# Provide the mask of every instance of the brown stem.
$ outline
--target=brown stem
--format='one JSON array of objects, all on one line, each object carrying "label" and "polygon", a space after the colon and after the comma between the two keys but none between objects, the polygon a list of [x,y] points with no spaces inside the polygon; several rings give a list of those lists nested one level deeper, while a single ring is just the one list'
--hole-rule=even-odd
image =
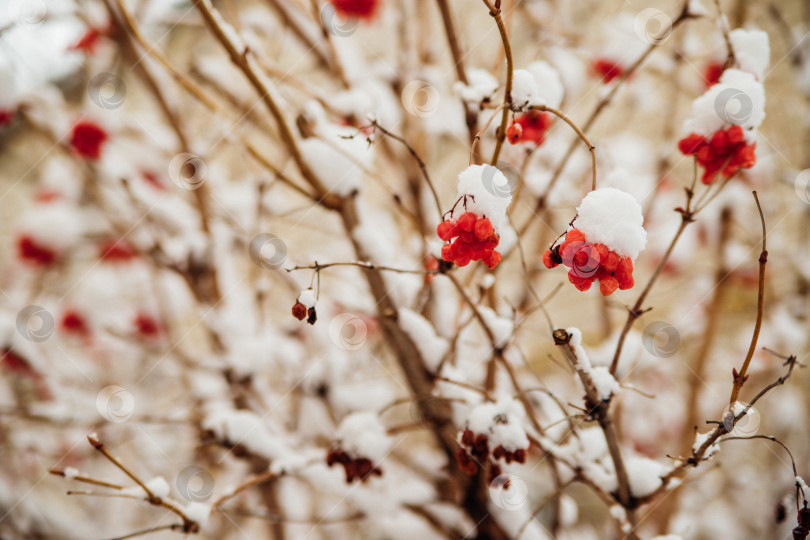
[{"label": "brown stem", "polygon": [[[598,103],[584,124],[582,130],[588,132],[602,112],[612,100],[618,91],[643,63],[658,45],[654,43],[650,45],[640,57],[625,71],[619,77],[618,81]],[[577,142],[572,141],[543,193],[538,199],[534,212],[520,228],[518,234],[522,236],[534,220],[534,216],[544,209],[549,193],[558,180],[576,148]],[[691,16],[688,10],[689,1],[686,1],[679,17],[671,25],[672,32],[681,24]]]},{"label": "brown stem", "polygon": [[733,385],[730,397],[730,403],[734,404],[737,400],[739,393],[747,378],[746,374],[755,351],[761,328],[764,312],[765,269],[767,261],[768,253],[766,247],[766,229],[764,216],[756,191],[753,194],[761,220],[762,230],[762,250],[759,257],[759,269],[757,311],[757,316],[754,331],[745,360],[738,374],[735,369],[733,373],[734,377]]},{"label": "brown stem", "polygon": [[493,166],[497,165],[498,159],[505,139],[507,126],[512,100],[511,96],[513,75],[513,58],[511,45],[502,16],[500,7],[496,7],[491,0],[483,0],[484,4],[489,8],[490,14],[495,20],[499,30],[503,44],[504,54],[506,58],[507,66],[506,83],[504,93],[504,105],[500,127],[496,137],[496,145],[490,162]]},{"label": "brown stem", "polygon": [[324,206],[331,208],[339,203],[340,197],[329,194],[320,181],[303,158],[293,133],[274,97],[276,91],[271,88],[267,79],[261,75],[261,71],[250,49],[234,40],[235,31],[231,26],[230,31],[226,30],[227,23],[223,20],[220,14],[212,5],[210,0],[194,0],[194,4],[200,12],[210,30],[228,53],[232,62],[241,70],[262,100],[275,121],[282,141],[296,164],[301,174],[314,190]]}]

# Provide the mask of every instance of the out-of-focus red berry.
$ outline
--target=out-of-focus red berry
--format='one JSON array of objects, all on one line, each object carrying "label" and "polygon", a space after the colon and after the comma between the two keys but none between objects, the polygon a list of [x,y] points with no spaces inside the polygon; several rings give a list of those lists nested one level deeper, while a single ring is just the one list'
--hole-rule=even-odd
[{"label": "out-of-focus red berry", "polygon": [[73,127],[71,139],[71,146],[82,156],[89,159],[99,159],[102,147],[108,137],[105,131],[93,122],[79,122]]}]

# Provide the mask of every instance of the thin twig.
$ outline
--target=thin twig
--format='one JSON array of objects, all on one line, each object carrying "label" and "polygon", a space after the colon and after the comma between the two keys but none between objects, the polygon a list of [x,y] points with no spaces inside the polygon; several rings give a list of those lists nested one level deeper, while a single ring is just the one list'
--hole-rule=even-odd
[{"label": "thin twig", "polygon": [[586,145],[591,155],[592,165],[592,190],[596,190],[597,180],[597,173],[596,162],[595,147],[584,133],[570,118],[560,111],[554,108],[544,105],[536,105],[529,108],[534,110],[550,112],[563,120],[576,132],[579,137]]},{"label": "thin twig", "polygon": [[[496,7],[490,0],[483,0],[484,4],[489,8],[491,16],[495,19],[503,44],[504,54],[506,58],[507,68],[503,105],[504,105],[500,127],[496,137],[496,145],[490,162],[493,166],[497,164],[498,160],[506,135],[507,126],[512,100],[513,63],[512,48],[502,16],[500,7]],[[495,0],[498,5],[500,5],[500,0]]]},{"label": "thin twig", "polygon": [[384,134],[403,144],[411,155],[416,161],[431,192],[437,208],[441,220],[442,210],[436,189],[428,173],[425,162],[424,162],[416,151],[404,138],[393,133],[381,126],[376,119],[371,121],[371,125],[375,128],[380,130]]},{"label": "thin twig", "polygon": [[756,191],[752,191],[755,200],[761,221],[762,229],[762,250],[759,257],[759,272],[757,306],[757,316],[754,330],[747,354],[739,373],[733,368],[733,374],[734,380],[729,402],[732,404],[736,402],[740,391],[747,378],[747,371],[754,354],[761,329],[764,312],[765,269],[767,261],[768,253],[766,247],[766,229],[764,216]]},{"label": "thin twig", "polygon": [[212,510],[218,510],[220,506],[235,496],[249,488],[274,479],[278,477],[275,473],[268,472],[254,476],[244,482],[235,488],[230,492],[220,497],[211,506]]}]

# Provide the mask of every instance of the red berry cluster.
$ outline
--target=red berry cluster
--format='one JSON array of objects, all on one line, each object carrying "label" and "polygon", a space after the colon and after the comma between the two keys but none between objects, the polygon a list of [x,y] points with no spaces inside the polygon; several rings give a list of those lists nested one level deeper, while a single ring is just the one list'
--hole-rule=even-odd
[{"label": "red berry cluster", "polygon": [[79,155],[89,159],[98,159],[101,154],[101,150],[102,146],[108,137],[107,133],[100,127],[94,123],[90,122],[79,122],[73,127],[71,139],[71,145]]},{"label": "red berry cluster", "polygon": [[749,144],[745,141],[743,128],[737,124],[726,129],[715,132],[710,139],[696,133],[692,133],[679,141],[678,146],[680,151],[685,155],[695,155],[697,162],[705,169],[701,181],[707,185],[711,184],[719,171],[725,178],[729,178],[741,168],[746,169],[753,167],[756,162],[756,143]]},{"label": "red berry cluster", "polygon": [[365,19],[369,19],[373,18],[379,5],[379,0],[331,0],[337,12],[344,17],[353,17]]},{"label": "red berry cluster", "polygon": [[605,296],[612,294],[617,288],[623,290],[631,288],[634,284],[633,271],[633,261],[628,257],[622,257],[603,244],[592,244],[586,241],[584,233],[577,229],[571,229],[567,233],[563,243],[548,250],[543,255],[543,263],[548,268],[553,268],[561,263],[569,268],[568,276],[570,281],[579,291],[587,291],[595,280],[600,280],[600,292]]},{"label": "red berry cluster", "polygon": [[464,212],[458,220],[448,219],[439,224],[437,228],[437,234],[443,240],[448,242],[455,238],[454,242],[446,244],[442,247],[441,254],[443,260],[454,263],[459,266],[466,266],[471,261],[481,260],[491,269],[495,268],[502,260],[501,254],[495,250],[499,242],[499,237],[495,232],[489,218],[476,216],[473,212]]},{"label": "red berry cluster", "polygon": [[382,470],[374,465],[370,459],[362,457],[360,458],[353,458],[341,448],[332,448],[327,454],[327,465],[331,467],[336,464],[341,464],[344,468],[346,476],[346,482],[351,483],[356,479],[363,481],[367,480],[372,475],[382,476]]},{"label": "red berry cluster", "polygon": [[544,142],[545,133],[551,124],[552,118],[551,114],[546,112],[533,110],[523,114],[516,115],[506,132],[507,137],[510,143],[514,145],[519,142],[530,141],[539,146]]},{"label": "red berry cluster", "polygon": [[[508,464],[512,462],[525,463],[527,454],[526,449],[518,449],[513,452],[507,451],[501,444],[492,451],[492,459],[490,459],[489,443],[488,436],[484,434],[477,434],[466,428],[462,433],[461,442],[462,446],[457,450],[456,457],[461,469],[469,475],[477,474],[479,464],[489,462],[489,483],[502,474],[501,467],[495,460],[503,460]],[[504,488],[509,489],[507,484]]]},{"label": "red berry cluster", "polygon": [[610,83],[615,78],[621,76],[624,70],[622,66],[618,63],[607,59],[600,58],[595,60],[592,65],[594,70],[602,79],[605,84]]}]

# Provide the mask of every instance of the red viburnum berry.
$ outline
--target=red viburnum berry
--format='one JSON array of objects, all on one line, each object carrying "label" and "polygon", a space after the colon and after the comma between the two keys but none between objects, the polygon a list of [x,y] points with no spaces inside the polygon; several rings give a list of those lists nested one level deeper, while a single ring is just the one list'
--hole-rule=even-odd
[{"label": "red viburnum berry", "polygon": [[84,317],[77,310],[68,310],[63,315],[60,324],[61,330],[68,334],[84,337],[88,337],[90,333],[89,327]]},{"label": "red viburnum berry", "polygon": [[296,302],[292,307],[292,315],[297,319],[301,321],[307,317],[307,309],[305,305],[300,302]]},{"label": "red viburnum berry", "polygon": [[537,145],[541,145],[545,139],[545,133],[550,126],[552,118],[551,114],[543,111],[532,110],[525,113],[516,115],[509,129],[513,128],[521,134],[517,139],[513,141],[507,129],[507,136],[510,136],[510,143],[514,144],[526,141],[533,142]]},{"label": "red viburnum berry", "polygon": [[161,331],[160,323],[153,317],[145,313],[138,313],[133,322],[137,334],[142,337],[147,338],[154,338],[158,336]]},{"label": "red viburnum berry", "polygon": [[474,226],[474,231],[475,237],[479,240],[486,240],[490,238],[494,232],[494,229],[489,219],[487,218],[479,218],[476,222]]},{"label": "red viburnum berry", "polygon": [[352,17],[369,20],[373,18],[380,4],[380,0],[330,0],[339,14],[345,17]]},{"label": "red viburnum berry", "polygon": [[90,55],[94,54],[95,51],[103,34],[98,29],[92,28],[88,28],[84,34],[74,43],[68,47],[68,50],[75,51],[81,51],[86,54]]},{"label": "red viburnum berry", "polygon": [[466,232],[473,232],[476,222],[478,218],[474,213],[470,212],[466,212],[461,215],[458,221],[458,226],[461,231]]},{"label": "red viburnum berry", "polygon": [[94,123],[90,122],[79,122],[73,127],[71,139],[71,145],[79,155],[89,159],[98,159],[101,154],[101,150],[102,146],[108,137],[106,132],[100,127]]},{"label": "red viburnum berry", "polygon": [[523,134],[523,129],[521,125],[514,120],[513,120],[509,127],[508,127],[506,131],[506,135],[509,141],[513,145],[521,141]]},{"label": "red viburnum berry", "polygon": [[453,220],[445,220],[437,226],[437,234],[439,238],[445,241],[448,241],[454,237],[457,233],[457,223]]},{"label": "red viburnum berry", "polygon": [[27,235],[23,235],[18,238],[17,245],[19,257],[25,262],[39,266],[49,266],[59,261],[60,255],[54,250],[37,242],[33,237]]},{"label": "red viburnum berry", "polygon": [[621,76],[624,70],[622,66],[616,62],[606,59],[598,59],[593,62],[594,70],[602,79],[605,84],[610,83],[615,78]]},{"label": "red viburnum berry", "polygon": [[711,62],[704,67],[703,73],[703,77],[706,87],[708,88],[712,86],[718,82],[723,73],[724,69],[724,62]]},{"label": "red viburnum berry", "polygon": [[103,260],[109,262],[127,262],[137,257],[137,251],[129,243],[124,240],[109,239],[101,243],[99,247],[99,257]]},{"label": "red viburnum berry", "polygon": [[4,126],[13,122],[15,115],[15,111],[10,109],[0,109],[0,129]]}]

